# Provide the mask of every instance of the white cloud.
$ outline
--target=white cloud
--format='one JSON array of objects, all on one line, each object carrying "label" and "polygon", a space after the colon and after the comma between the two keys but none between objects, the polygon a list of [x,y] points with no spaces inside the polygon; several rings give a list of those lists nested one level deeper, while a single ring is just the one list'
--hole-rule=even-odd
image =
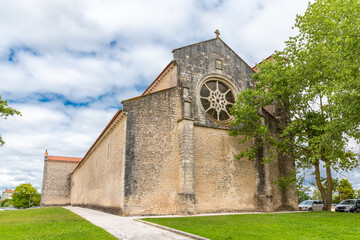
[{"label": "white cloud", "polygon": [[22,117],[15,117],[5,120],[0,120],[0,131],[6,142],[4,146],[0,148],[1,175],[0,182],[0,187],[14,187],[19,184],[25,182],[32,182],[37,188],[41,188],[43,165],[43,156],[45,149],[48,149],[51,155],[64,155],[69,156],[82,157],[98,136],[117,110],[115,109],[109,110],[90,107],[79,108],[67,107],[60,103],[46,103],[36,104],[32,103],[28,104],[17,104],[13,106],[22,112]]}]

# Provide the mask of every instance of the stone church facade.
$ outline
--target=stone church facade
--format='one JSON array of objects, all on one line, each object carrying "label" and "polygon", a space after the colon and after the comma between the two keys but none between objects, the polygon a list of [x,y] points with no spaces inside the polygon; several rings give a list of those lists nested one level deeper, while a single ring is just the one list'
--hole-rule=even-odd
[{"label": "stone church facade", "polygon": [[[66,174],[70,178],[68,203],[74,206],[88,207],[122,215],[190,214],[220,212],[293,210],[297,204],[294,185],[288,189],[281,189],[272,182],[295,168],[292,163],[286,156],[267,164],[262,164],[262,157],[268,153],[267,149],[262,149],[256,161],[252,162],[246,159],[237,160],[233,157],[254,142],[239,145],[236,138],[229,136],[230,120],[229,109],[236,99],[236,95],[244,89],[254,87],[250,74],[254,71],[232,50],[219,37],[173,50],[173,59],[163,71],[141,96],[122,101],[123,107],[113,118],[73,171]],[[264,124],[271,124],[275,135],[279,131],[278,120],[281,113],[276,112],[276,107],[270,107],[261,111],[264,117]],[[44,169],[44,183],[51,173]],[[43,200],[43,205],[51,205],[50,198]]]}]

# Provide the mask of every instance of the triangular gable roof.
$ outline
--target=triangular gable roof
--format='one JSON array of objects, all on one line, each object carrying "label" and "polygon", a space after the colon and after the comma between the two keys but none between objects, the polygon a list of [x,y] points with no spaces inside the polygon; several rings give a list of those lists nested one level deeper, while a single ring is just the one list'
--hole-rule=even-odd
[{"label": "triangular gable roof", "polygon": [[145,94],[158,80],[167,69],[174,63],[176,62],[172,60],[163,70],[157,77],[148,87],[142,94],[141,96],[145,95]]},{"label": "triangular gable roof", "polygon": [[200,44],[208,43],[209,42],[219,40],[231,51],[240,59],[251,69],[254,69],[246,62],[231,48],[219,37],[217,37],[212,39],[207,40],[192,44],[181,47],[174,49],[173,49],[172,53],[173,53],[178,50],[189,47]]},{"label": "triangular gable roof", "polygon": [[12,193],[15,192],[11,189],[7,189],[3,192],[6,193]]}]

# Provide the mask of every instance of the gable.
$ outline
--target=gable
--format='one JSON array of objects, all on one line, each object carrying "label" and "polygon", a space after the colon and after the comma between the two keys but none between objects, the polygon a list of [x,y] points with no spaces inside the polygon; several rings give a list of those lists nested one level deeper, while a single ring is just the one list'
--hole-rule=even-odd
[{"label": "gable", "polygon": [[173,87],[177,85],[177,67],[175,62],[171,61],[159,75],[150,86],[146,89],[142,95],[144,95],[155,92]]},{"label": "gable", "polygon": [[[229,108],[229,104],[225,103],[220,107],[213,107],[221,101],[220,97],[216,100],[213,99],[206,103],[211,107],[211,109],[206,107],[203,101],[204,97],[200,95],[200,91],[206,82],[221,83],[226,89],[230,89],[235,99],[238,93],[248,88],[253,88],[254,84],[250,74],[255,73],[248,64],[242,59],[227,45],[219,38],[215,38],[210,40],[175,49],[173,52],[175,61],[177,65],[179,77],[179,85],[188,89],[191,112],[196,125],[217,128],[228,128],[230,119]],[[234,99],[230,102],[234,103]],[[213,92],[215,95],[215,88]],[[226,107],[227,109],[223,111]]]},{"label": "gable", "polygon": [[[204,49],[209,48],[211,48],[206,51],[213,50],[215,46],[224,48],[224,49],[232,54],[247,66],[248,68],[253,69],[250,65],[249,65],[233,50],[220,38],[218,37],[216,38],[210,39],[208,40],[193,44],[174,49],[172,52],[174,53],[174,59],[176,53],[181,51],[186,52],[190,52],[188,51],[195,53],[199,52],[202,54],[204,54],[200,52],[204,52]],[[203,49],[203,51],[200,50]]]}]

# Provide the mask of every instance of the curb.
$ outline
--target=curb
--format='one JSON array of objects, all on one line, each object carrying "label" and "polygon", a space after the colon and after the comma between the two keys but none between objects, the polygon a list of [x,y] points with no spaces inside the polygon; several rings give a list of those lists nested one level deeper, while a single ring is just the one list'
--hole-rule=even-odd
[{"label": "curb", "polygon": [[139,219],[135,219],[133,220],[144,224],[146,224],[155,227],[172,232],[188,237],[199,240],[210,240],[210,239],[199,236],[189,233],[178,230],[164,226],[157,224],[145,221]]}]

